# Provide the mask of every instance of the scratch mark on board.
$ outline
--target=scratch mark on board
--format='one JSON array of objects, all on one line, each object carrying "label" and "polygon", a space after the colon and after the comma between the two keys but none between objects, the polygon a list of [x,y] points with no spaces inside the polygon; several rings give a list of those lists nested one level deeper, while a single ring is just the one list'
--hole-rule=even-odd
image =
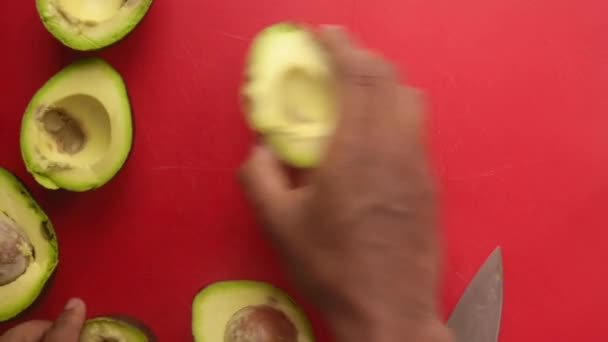
[{"label": "scratch mark on board", "polygon": [[473,180],[495,176],[504,171],[536,165],[545,163],[547,161],[543,159],[539,160],[530,161],[518,164],[506,163],[501,166],[469,175],[453,177],[448,178],[449,181],[466,181]]},{"label": "scratch mark on board", "polygon": [[241,41],[248,41],[246,40],[248,39],[243,36],[234,34],[221,30],[216,30],[219,34],[224,36],[230,38]]},{"label": "scratch mark on board", "polygon": [[169,165],[162,165],[158,166],[155,166],[150,169],[152,171],[185,171],[206,172],[234,172],[234,169],[230,168],[213,168],[193,166]]}]

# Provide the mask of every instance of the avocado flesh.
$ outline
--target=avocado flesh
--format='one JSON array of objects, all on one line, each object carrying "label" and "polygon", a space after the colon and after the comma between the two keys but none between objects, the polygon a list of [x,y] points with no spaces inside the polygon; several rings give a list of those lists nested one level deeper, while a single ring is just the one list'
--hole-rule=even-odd
[{"label": "avocado flesh", "polygon": [[120,40],[133,30],[145,15],[153,0],[36,0],[36,6],[43,23],[50,33],[67,46],[82,51],[99,49],[112,44]]},{"label": "avocado flesh", "polygon": [[108,64],[102,60],[94,58],[81,60],[66,67],[54,76],[34,95],[27,108],[22,121],[21,136],[21,150],[27,169],[42,186],[51,189],[62,188],[75,191],[84,191],[102,186],[107,182],[121,169],[129,154],[132,143],[132,120],[131,109],[125,85],[120,75]]},{"label": "avocado flesh", "polygon": [[328,138],[334,133],[337,116],[337,110],[334,80],[329,61],[322,48],[310,32],[294,24],[288,23],[278,23],[263,30],[256,36],[252,44],[246,71],[247,80],[242,89],[242,93],[246,101],[246,108],[248,119],[252,127],[262,135],[266,143],[289,165],[305,168],[316,166],[321,160]]},{"label": "avocado flesh", "polygon": [[[193,300],[193,335],[196,342],[215,342],[219,341],[230,342],[282,341],[287,342],[313,342],[314,338],[310,324],[305,314],[291,298],[283,291],[265,282],[242,280],[240,281],[224,281],[211,284],[200,291]],[[266,332],[257,329],[246,322],[239,322],[244,317],[256,318],[268,328]],[[268,331],[278,331],[282,335],[268,335]],[[266,319],[280,319],[273,323],[269,325]],[[254,319],[250,324],[256,324]]]},{"label": "avocado flesh", "polygon": [[103,316],[90,319],[86,321],[80,336],[80,342],[148,342],[153,340],[147,333],[136,326],[124,320],[111,317],[107,317]]},{"label": "avocado flesh", "polygon": [[0,271],[3,284],[0,287],[0,321],[5,321],[17,315],[31,305],[38,297],[58,263],[58,247],[53,227],[47,216],[34,200],[21,182],[7,170],[0,168]]}]

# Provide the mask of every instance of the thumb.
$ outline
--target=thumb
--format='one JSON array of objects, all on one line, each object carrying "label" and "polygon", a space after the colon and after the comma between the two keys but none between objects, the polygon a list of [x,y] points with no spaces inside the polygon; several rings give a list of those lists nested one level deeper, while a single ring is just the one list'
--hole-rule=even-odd
[{"label": "thumb", "polygon": [[77,342],[79,339],[80,333],[85,320],[86,312],[86,307],[83,301],[77,298],[71,298],[65,306],[64,310],[55,321],[45,337],[44,342]]},{"label": "thumb", "polygon": [[52,324],[50,321],[33,320],[35,321],[28,321],[20,324],[10,329],[3,334],[0,338],[0,342],[30,341],[41,341],[44,337],[45,334],[50,328]]},{"label": "thumb", "polygon": [[253,149],[248,159],[241,168],[240,173],[241,184],[247,196],[260,216],[262,220],[271,225],[281,224],[286,214],[295,199],[289,186],[289,178],[286,171],[271,151],[267,147],[259,146]]}]

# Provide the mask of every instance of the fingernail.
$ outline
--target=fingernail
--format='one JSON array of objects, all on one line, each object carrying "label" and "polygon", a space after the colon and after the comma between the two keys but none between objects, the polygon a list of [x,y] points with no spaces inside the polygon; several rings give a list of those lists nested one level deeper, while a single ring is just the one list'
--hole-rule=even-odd
[{"label": "fingernail", "polygon": [[75,309],[79,306],[80,306],[82,302],[80,299],[76,298],[71,298],[66,304],[64,308],[65,311],[70,311]]}]

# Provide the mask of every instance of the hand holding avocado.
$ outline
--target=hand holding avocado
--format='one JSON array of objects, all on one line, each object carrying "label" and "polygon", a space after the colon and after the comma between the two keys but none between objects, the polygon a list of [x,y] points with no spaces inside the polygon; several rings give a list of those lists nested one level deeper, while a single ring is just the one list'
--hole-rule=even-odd
[{"label": "hand holding avocado", "polygon": [[0,336],[0,342],[30,341],[35,342],[87,342],[110,341],[147,342],[155,342],[156,338],[150,330],[140,322],[128,316],[107,316],[97,317],[86,320],[86,307],[84,302],[76,297],[68,301],[63,311],[54,322],[41,320],[28,321],[12,328]]},{"label": "hand holding avocado", "polygon": [[357,46],[342,30],[326,28],[319,37],[335,70],[339,118],[336,130],[318,167],[303,186],[294,188],[276,156],[264,146],[256,148],[241,171],[245,190],[256,207],[269,235],[285,258],[286,265],[301,288],[327,317],[339,341],[449,341],[447,329],[440,323],[436,309],[437,263],[437,243],[435,229],[436,204],[432,181],[426,164],[421,128],[423,117],[423,104],[419,93],[398,83],[396,73],[386,61]]},{"label": "hand holding avocado", "polygon": [[[450,341],[447,330],[437,317],[435,292],[437,284],[436,205],[433,183],[427,168],[421,126],[424,110],[419,92],[400,84],[390,63],[355,44],[343,30],[327,28],[317,35],[298,25],[283,23],[268,27],[254,40],[243,89],[244,107],[252,127],[261,134],[264,147],[256,147],[242,169],[243,186],[299,287],[325,315],[339,341]],[[85,191],[102,186],[114,177],[126,161],[132,144],[132,112],[122,77],[108,64],[97,59],[88,59],[71,64],[46,83],[31,100],[22,121],[21,151],[29,173],[45,188]],[[315,340],[306,315],[281,289],[256,281],[227,281],[209,285],[194,296],[192,332],[197,342],[311,342]],[[32,304],[57,266],[58,250],[54,230],[48,218],[13,174],[0,169],[0,303],[0,321],[10,319]],[[80,50],[95,49],[112,43],[135,26],[149,6],[151,0],[108,1],[94,17],[74,1],[38,0],[37,5],[47,29],[65,44]],[[146,327],[125,316],[104,316],[85,320],[84,302],[72,300],[55,322],[30,321],[13,328],[0,337],[0,342],[26,340],[47,342],[106,341],[148,342],[156,339]],[[302,184],[293,186],[282,163],[299,168],[312,168]],[[91,21],[95,24],[81,36],[67,38],[67,31]],[[132,18],[125,29],[98,13],[105,12],[110,16]],[[100,35],[99,26],[113,35]]]}]

